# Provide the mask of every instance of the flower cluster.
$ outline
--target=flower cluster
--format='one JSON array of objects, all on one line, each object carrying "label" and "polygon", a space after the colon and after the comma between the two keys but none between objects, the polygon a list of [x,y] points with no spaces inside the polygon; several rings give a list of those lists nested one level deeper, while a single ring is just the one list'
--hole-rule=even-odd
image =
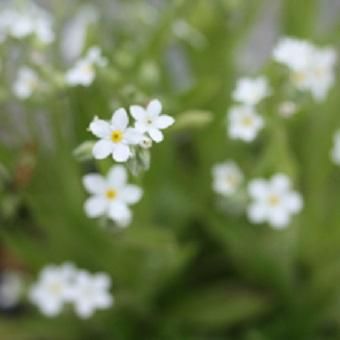
[{"label": "flower cluster", "polygon": [[[334,48],[319,48],[307,41],[290,38],[287,37],[280,40],[273,50],[272,56],[275,62],[285,65],[289,70],[290,82],[295,90],[311,93],[315,100],[320,101],[324,100],[335,80],[335,66],[337,57]],[[232,98],[237,104],[232,106],[228,111],[227,115],[228,127],[228,134],[231,139],[238,139],[248,143],[254,141],[260,131],[265,125],[264,118],[258,114],[256,107],[267,97],[275,94],[269,86],[267,78],[262,76],[255,78],[243,78],[239,79],[232,94]],[[288,118],[294,114],[298,108],[297,104],[290,98],[281,103],[277,109],[279,114],[283,117]]]},{"label": "flower cluster", "polygon": [[103,159],[111,155],[114,160],[118,162],[126,162],[133,154],[133,147],[137,145],[144,147],[151,146],[152,141],[161,142],[164,138],[161,130],[170,126],[174,123],[174,119],[167,115],[161,114],[162,110],[162,106],[159,100],[152,100],[145,109],[141,106],[134,105],[130,107],[130,112],[135,121],[134,127],[129,127],[129,118],[127,112],[123,107],[114,112],[110,121],[107,121],[96,118],[90,124],[89,129],[94,135],[100,139],[95,145],[93,149],[93,156],[97,159]]},{"label": "flower cluster", "polygon": [[85,87],[91,85],[95,78],[96,74],[96,67],[104,67],[108,64],[107,59],[102,56],[102,53],[100,48],[96,46],[92,46],[87,52],[85,56],[77,61],[73,67],[66,72],[65,77],[66,84],[70,86],[76,86],[80,85]]},{"label": "flower cluster", "polygon": [[[94,158],[100,160],[104,159],[110,156],[114,161],[123,163],[136,156],[140,150],[151,148],[153,141],[157,143],[161,142],[164,138],[162,130],[170,126],[174,123],[174,119],[168,115],[162,114],[162,106],[160,101],[155,99],[150,102],[146,108],[138,105],[132,105],[129,110],[131,115],[135,121],[133,126],[129,126],[129,116],[127,110],[123,108],[119,108],[114,112],[110,121],[102,120],[97,117],[89,124],[89,131],[99,139],[93,146],[92,153]],[[112,167],[105,178],[98,174],[94,174],[86,175],[83,180],[85,188],[92,196],[85,203],[84,209],[88,217],[93,218],[101,216],[105,216],[109,218],[119,226],[125,227],[131,222],[132,216],[129,206],[138,202],[142,196],[142,189],[134,185],[127,184],[128,172],[122,165]]]},{"label": "flower cluster", "polygon": [[91,317],[97,309],[107,309],[111,307],[114,301],[112,296],[109,291],[111,284],[110,278],[107,274],[103,273],[92,274],[84,270],[79,270],[73,264],[65,263],[59,266],[51,265],[44,268],[41,272],[39,276],[38,282],[33,285],[30,290],[29,295],[30,301],[39,308],[40,312],[49,317],[53,317],[59,315],[64,308],[65,304],[72,304],[77,315],[81,318],[85,319]]},{"label": "flower cluster", "polygon": [[[274,228],[279,229],[286,227],[290,222],[291,216],[301,211],[303,204],[302,196],[297,192],[292,190],[291,180],[286,174],[276,174],[269,180],[256,178],[249,182],[247,186],[247,193],[251,201],[248,206],[247,213],[250,222],[257,224],[267,222]],[[215,165],[212,172],[213,176],[213,190],[217,193],[227,197],[234,195],[240,191],[244,176],[236,163],[232,161],[229,161],[224,163]]]},{"label": "flower cluster", "polygon": [[334,48],[320,48],[307,41],[287,37],[281,40],[274,49],[273,53],[273,57],[275,61],[284,65],[290,70],[290,77],[293,84],[298,90],[305,91],[309,91],[315,99],[315,100],[320,101],[324,100],[329,90],[333,86],[335,79],[334,69],[337,57]]},{"label": "flower cluster", "polygon": [[246,78],[240,78],[232,95],[233,98],[238,104],[231,107],[228,113],[228,134],[231,139],[239,139],[249,143],[255,139],[258,133],[264,126],[264,120],[256,111],[255,106],[261,102],[266,97],[270,94],[270,89],[266,78],[262,77],[259,77],[254,79]]},{"label": "flower cluster", "polygon": [[48,44],[54,41],[54,33],[52,29],[52,19],[50,15],[41,8],[32,3],[30,3],[20,9],[14,8],[5,8],[0,13],[0,42],[5,40],[6,38],[10,37],[18,39],[23,39],[34,35],[42,44]]}]

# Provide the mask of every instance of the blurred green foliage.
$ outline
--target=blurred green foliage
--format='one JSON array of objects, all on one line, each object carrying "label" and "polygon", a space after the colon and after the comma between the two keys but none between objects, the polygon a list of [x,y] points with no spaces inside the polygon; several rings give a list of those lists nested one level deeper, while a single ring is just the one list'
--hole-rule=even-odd
[{"label": "blurred green foliage", "polygon": [[[70,311],[54,319],[45,318],[26,302],[18,314],[0,316],[0,340],[124,339],[188,339],[296,340],[340,339],[340,173],[329,161],[332,133],[340,124],[338,85],[324,104],[310,105],[291,120],[275,121],[256,143],[248,145],[227,140],[225,130],[225,114],[230,102],[230,93],[239,74],[235,65],[240,50],[269,1],[221,0],[165,1],[157,20],[149,25],[135,19],[147,1],[130,1],[125,19],[117,24],[104,12],[104,20],[90,27],[87,45],[99,44],[110,61],[111,68],[99,74],[94,84],[89,88],[57,89],[21,105],[25,113],[22,121],[13,124],[9,99],[1,99],[1,123],[16,143],[0,143],[0,224],[1,246],[12,253],[22,265],[29,283],[46,264],[70,261],[87,270],[108,272],[112,278],[116,305],[111,310],[99,312],[89,321],[81,321]],[[134,209],[134,223],[126,230],[105,230],[95,221],[87,219],[82,208],[86,196],[81,184],[82,176],[92,170],[105,171],[113,162],[76,161],[72,150],[91,137],[86,129],[95,114],[108,119],[113,108],[155,98],[162,98],[166,112],[176,117],[178,124],[168,131],[166,140],[152,149],[151,169],[136,180],[145,190],[144,198]],[[237,159],[249,178],[284,170],[293,176],[306,201],[303,212],[288,229],[278,232],[267,226],[251,226],[242,213],[225,214],[216,208],[216,198],[211,189],[211,165],[226,159]],[[279,10],[279,30],[282,35],[288,34],[338,46],[340,34],[336,27],[328,35],[322,36],[315,30],[319,3],[315,0],[306,1],[284,0]],[[193,85],[185,87],[174,81],[175,71],[167,59],[171,51],[179,52],[187,64]],[[174,36],[172,27],[177,20],[187,21],[196,33],[184,39]],[[60,23],[65,19],[64,6],[68,6],[71,13],[80,4],[55,1],[51,6]],[[51,52],[51,59],[60,70],[65,69],[56,50]],[[27,127],[29,133],[23,139],[14,124]],[[42,131],[37,122],[42,112],[47,131]],[[104,8],[109,3],[98,1],[93,5]]]}]

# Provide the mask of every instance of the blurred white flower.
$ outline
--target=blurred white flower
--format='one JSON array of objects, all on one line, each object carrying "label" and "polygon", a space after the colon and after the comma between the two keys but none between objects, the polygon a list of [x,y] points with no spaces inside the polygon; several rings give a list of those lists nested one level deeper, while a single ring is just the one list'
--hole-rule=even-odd
[{"label": "blurred white flower", "polygon": [[133,216],[128,206],[136,203],[141,199],[143,191],[138,186],[129,184],[127,182],[128,175],[126,170],[123,166],[117,165],[111,168],[106,178],[98,174],[91,174],[84,176],[83,180],[84,188],[92,195],[85,203],[84,208],[88,217],[93,218],[101,216],[107,216],[120,226],[125,228],[130,222]]},{"label": "blurred white flower", "polygon": [[11,271],[6,271],[1,273],[0,282],[0,308],[11,308],[18,304],[20,299],[23,287],[22,279],[18,272]]},{"label": "blurred white flower", "polygon": [[294,102],[290,101],[285,101],[281,103],[280,103],[278,108],[278,112],[280,116],[285,118],[289,118],[295,114],[297,112],[298,108],[296,104]]},{"label": "blurred white flower", "polygon": [[30,68],[26,66],[22,66],[18,71],[17,77],[13,85],[12,89],[15,96],[21,99],[26,99],[30,97],[34,92],[37,88],[40,82],[39,78],[35,71]]},{"label": "blurred white flower", "polygon": [[91,274],[85,271],[79,271],[76,276],[74,282],[70,291],[69,297],[73,304],[77,315],[82,319],[86,319],[92,316],[97,309],[107,309],[111,307],[113,303],[113,298],[109,291],[111,284],[111,279],[106,273]]},{"label": "blurred white flower", "polygon": [[93,155],[96,159],[103,159],[111,155],[116,162],[124,162],[128,160],[132,154],[129,146],[139,144],[142,138],[142,134],[135,129],[128,126],[129,120],[126,110],[121,108],[114,112],[110,122],[96,118],[90,123],[89,129],[94,135],[100,139],[94,146],[92,151]]},{"label": "blurred white flower", "polygon": [[336,165],[340,165],[340,130],[338,130],[334,133],[333,140],[333,146],[330,153],[331,159]]},{"label": "blurred white flower", "polygon": [[53,21],[51,16],[44,10],[36,5],[32,2],[28,2],[28,4],[19,10],[15,8],[9,8],[3,9],[0,13],[0,37],[4,40],[8,36],[10,36],[18,39],[22,39],[30,36],[34,34],[41,43],[48,44],[54,41],[54,33],[52,27]]},{"label": "blurred white flower", "polygon": [[334,69],[337,57],[335,50],[332,48],[319,48],[307,41],[290,38],[282,38],[274,49],[273,54],[274,60],[285,65],[290,69],[292,82],[297,89],[304,91],[309,91],[315,99],[319,101],[324,100],[329,90],[333,86],[335,79],[335,73]]},{"label": "blurred white flower", "polygon": [[79,86],[77,85],[87,86],[91,85],[95,78],[96,74],[96,67],[103,67],[107,65],[107,60],[102,56],[100,48],[95,46],[90,48],[87,53],[85,57],[77,61],[73,67],[66,72],[65,76],[65,80],[68,85],[73,86]]},{"label": "blurred white flower", "polygon": [[76,276],[76,269],[72,264],[66,263],[61,266],[50,265],[44,268],[41,272],[37,283],[33,285],[29,293],[29,297],[32,303],[36,305],[43,314],[50,317],[60,314],[64,306],[65,302],[69,302],[69,296],[73,281]]},{"label": "blurred white flower", "polygon": [[267,79],[264,77],[258,77],[253,79],[249,78],[242,78],[238,80],[236,87],[232,94],[232,98],[236,101],[241,103],[245,105],[253,106],[257,104],[266,97],[270,94],[270,91]]},{"label": "blurred white flower", "polygon": [[130,112],[133,117],[136,121],[135,125],[136,129],[142,133],[145,133],[149,135],[153,141],[157,142],[161,142],[164,138],[163,134],[160,130],[167,128],[172,125],[176,121],[170,115],[161,114],[162,110],[162,105],[159,100],[155,99],[150,102],[146,108],[138,105],[134,105],[130,106]]},{"label": "blurred white flower", "polygon": [[233,139],[240,139],[246,142],[250,142],[255,139],[259,131],[263,128],[264,124],[264,120],[252,107],[248,106],[233,106],[228,113],[228,129],[229,137]]},{"label": "blurred white flower", "polygon": [[240,169],[236,163],[232,161],[228,161],[226,162],[217,164],[212,168],[213,182],[213,189],[215,192],[224,196],[229,196],[235,193],[239,188],[243,180],[243,175]]},{"label": "blurred white flower", "polygon": [[291,216],[299,212],[303,206],[302,196],[298,192],[292,191],[290,178],[283,174],[277,174],[267,181],[263,179],[256,179],[250,182],[248,186],[248,191],[252,201],[248,209],[248,217],[251,222],[256,223],[261,223],[268,222],[273,228],[280,229],[286,227],[290,222]]},{"label": "blurred white flower", "polygon": [[81,318],[89,318],[98,309],[105,309],[110,308],[113,302],[113,298],[109,291],[111,285],[111,281],[108,275],[104,273],[92,274],[86,271],[77,269],[73,264],[65,263],[59,266],[51,265],[45,267],[41,272],[37,283],[32,286],[29,293],[29,297],[32,303],[38,306],[39,310],[45,315],[49,317],[54,317],[61,313],[66,304],[73,304],[77,315]]}]

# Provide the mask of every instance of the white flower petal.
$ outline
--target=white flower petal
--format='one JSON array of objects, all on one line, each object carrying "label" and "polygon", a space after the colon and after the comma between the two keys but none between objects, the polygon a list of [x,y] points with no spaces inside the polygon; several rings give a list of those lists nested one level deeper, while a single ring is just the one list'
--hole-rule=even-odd
[{"label": "white flower petal", "polygon": [[250,221],[254,223],[262,223],[266,220],[268,213],[267,207],[263,204],[257,203],[253,203],[255,204],[250,205],[247,211],[247,214]]},{"label": "white flower petal", "polygon": [[263,199],[267,196],[268,192],[268,185],[266,181],[261,179],[257,179],[251,181],[248,186],[248,192],[251,197],[258,199]]},{"label": "white flower petal", "polygon": [[147,109],[148,114],[149,114],[153,117],[157,116],[161,113],[162,109],[162,105],[160,101],[156,99],[154,100],[153,100],[148,104]]},{"label": "white flower petal", "polygon": [[281,229],[285,227],[289,224],[290,220],[288,211],[285,211],[287,210],[280,208],[282,209],[273,209],[269,215],[268,217],[268,221],[273,227],[277,229]]},{"label": "white flower petal", "polygon": [[83,177],[83,184],[85,188],[89,193],[94,194],[100,194],[104,192],[106,184],[104,179],[101,175],[95,174],[89,174]]},{"label": "white flower petal", "polygon": [[111,203],[109,208],[109,212],[108,214],[110,218],[119,223],[122,222],[124,223],[126,220],[130,220],[131,218],[131,212],[127,205],[121,202],[117,201]]},{"label": "white flower petal", "polygon": [[92,151],[93,155],[96,159],[103,159],[107,157],[112,153],[113,149],[113,144],[111,141],[105,140],[99,140],[94,146]]},{"label": "white flower petal", "polygon": [[128,146],[124,144],[118,144],[114,146],[113,155],[113,159],[118,162],[126,162],[129,158],[131,154],[129,146]]},{"label": "white flower petal", "polygon": [[143,193],[142,189],[137,186],[133,185],[128,185],[121,191],[120,195],[121,199],[128,204],[133,204],[137,202],[141,199]]},{"label": "white flower petal", "polygon": [[130,112],[133,118],[137,121],[144,120],[147,114],[145,110],[142,106],[137,105],[134,105],[130,106]]},{"label": "white flower petal", "polygon": [[153,128],[149,129],[148,128],[148,132],[150,136],[154,141],[158,143],[162,141],[164,138],[163,134],[160,130]]},{"label": "white flower petal", "polygon": [[116,188],[119,188],[125,185],[127,181],[127,177],[128,177],[126,169],[122,166],[120,165],[118,165],[114,166],[110,169],[107,177],[109,184]]},{"label": "white flower petal", "polygon": [[84,207],[87,216],[91,218],[95,218],[100,216],[106,213],[108,206],[108,201],[102,196],[93,196],[86,200]]},{"label": "white flower petal", "polygon": [[303,207],[303,200],[301,195],[297,192],[290,192],[285,198],[285,205],[290,212],[293,213],[298,213]]},{"label": "white flower petal", "polygon": [[124,134],[124,138],[128,144],[130,144],[134,145],[138,144],[142,141],[143,137],[143,133],[142,133],[138,130],[134,128],[127,128]]},{"label": "white flower petal", "polygon": [[168,115],[160,115],[160,116],[156,118],[154,122],[154,126],[158,129],[163,129],[167,128],[173,124],[174,124],[175,121],[174,118]]},{"label": "white flower petal", "polygon": [[291,183],[289,177],[284,174],[276,174],[271,180],[272,188],[280,193],[285,192],[290,189]]},{"label": "white flower petal", "polygon": [[113,113],[112,120],[111,119],[112,124],[115,129],[124,130],[125,130],[128,125],[129,121],[127,113],[125,109],[124,108],[120,108]]},{"label": "white flower petal", "polygon": [[92,121],[89,127],[90,130],[96,137],[101,138],[106,138],[110,135],[111,131],[110,124],[106,121],[100,119],[96,119]]}]

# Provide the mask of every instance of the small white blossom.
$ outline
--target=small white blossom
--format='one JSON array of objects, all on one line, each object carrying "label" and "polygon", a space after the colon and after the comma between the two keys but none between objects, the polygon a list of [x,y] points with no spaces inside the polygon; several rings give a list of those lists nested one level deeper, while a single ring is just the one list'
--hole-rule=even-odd
[{"label": "small white blossom", "polygon": [[32,286],[30,290],[29,295],[31,302],[38,306],[40,312],[49,317],[53,317],[59,315],[66,304],[72,304],[78,316],[83,319],[91,317],[97,309],[106,309],[112,306],[113,298],[109,291],[111,285],[111,281],[108,275],[104,273],[91,274],[84,270],[79,270],[73,264],[66,263],[60,266],[50,265],[44,268],[41,272],[37,283]]},{"label": "small white blossom", "polygon": [[296,88],[303,91],[309,91],[317,101],[321,101],[325,98],[329,90],[333,85],[335,80],[335,73],[334,69],[337,57],[334,48],[319,48],[307,41],[290,38],[282,38],[274,49],[273,54],[274,60],[287,66],[291,72],[291,80]]},{"label": "small white blossom", "polygon": [[138,202],[142,196],[142,189],[135,185],[127,184],[127,171],[123,166],[117,165],[111,168],[106,178],[98,174],[91,174],[84,176],[83,180],[84,188],[92,195],[85,203],[84,208],[88,217],[93,218],[101,216],[107,216],[121,226],[124,227],[130,223],[132,216],[129,206]]},{"label": "small white blossom", "polygon": [[157,142],[157,143],[162,141],[164,137],[161,130],[167,128],[172,125],[176,121],[170,115],[161,114],[162,110],[162,105],[160,101],[155,99],[150,102],[146,108],[136,105],[130,106],[130,112],[133,117],[136,121],[135,125],[136,129],[142,133],[145,133],[149,135],[153,141]]},{"label": "small white blossom", "polygon": [[1,273],[0,280],[0,307],[5,309],[13,307],[18,304],[23,289],[23,285],[21,276],[17,272],[11,271],[6,271]]},{"label": "small white blossom", "polygon": [[111,279],[106,273],[91,274],[85,271],[79,271],[76,276],[74,282],[70,291],[69,297],[73,304],[77,315],[82,319],[86,319],[92,316],[96,310],[101,309],[107,309],[111,307],[113,303],[113,298],[109,291],[111,284]]},{"label": "small white blossom", "polygon": [[257,104],[266,97],[270,94],[268,82],[265,77],[258,77],[253,79],[249,78],[242,78],[238,80],[236,87],[232,95],[233,100],[234,100],[245,105],[253,106]]},{"label": "small white blossom", "polygon": [[248,209],[248,217],[251,222],[256,223],[261,223],[268,222],[273,227],[279,229],[286,227],[290,223],[291,215],[297,214],[302,209],[303,203],[301,195],[291,189],[291,182],[288,176],[281,174],[277,174],[267,181],[263,179],[256,179],[250,182],[248,186],[248,191],[252,201]]},{"label": "small white blossom", "polygon": [[297,112],[298,108],[296,104],[294,102],[290,101],[285,101],[279,104],[278,111],[279,115],[284,118],[289,118],[295,114]]},{"label": "small white blossom", "polygon": [[99,47],[91,47],[88,51],[85,57],[77,61],[71,69],[66,72],[65,79],[66,83],[71,86],[79,86],[77,85],[87,86],[91,85],[95,78],[96,74],[96,67],[103,67],[107,65],[107,60],[101,55],[101,51]]},{"label": "small white blossom", "polygon": [[23,39],[32,35],[35,35],[41,43],[48,44],[54,41],[54,33],[52,29],[52,24],[53,24],[51,16],[41,8],[30,2],[28,5],[19,10],[15,8],[6,8],[0,12],[0,34],[1,40],[5,40],[7,36],[10,36],[17,39]]},{"label": "small white blossom", "polygon": [[26,99],[32,96],[33,92],[34,93],[38,86],[40,82],[38,76],[35,71],[34,71],[30,68],[26,66],[24,66],[20,68],[18,72],[17,77],[13,85],[13,92],[15,96],[21,99]]},{"label": "small white blossom", "polygon": [[228,129],[229,137],[233,139],[240,139],[246,142],[250,142],[255,139],[259,131],[263,128],[264,124],[264,120],[252,107],[246,106],[233,106],[228,113]]},{"label": "small white blossom", "polygon": [[122,108],[120,108],[113,113],[112,118],[110,122],[96,118],[90,123],[89,129],[94,135],[101,139],[93,146],[93,156],[97,159],[103,159],[111,155],[116,162],[124,162],[128,160],[132,154],[129,146],[139,144],[142,138],[142,134],[135,129],[128,126],[129,120],[126,110]]},{"label": "small white blossom", "polygon": [[60,266],[51,265],[44,268],[41,272],[37,283],[33,285],[29,293],[29,297],[32,303],[36,305],[43,314],[50,317],[60,314],[64,306],[65,302],[69,301],[70,290],[76,274],[76,271],[73,265],[65,263],[67,264]]},{"label": "small white blossom", "polygon": [[240,169],[236,163],[232,161],[228,161],[223,163],[217,164],[212,168],[213,182],[213,190],[217,193],[224,196],[229,196],[235,193],[239,188],[243,180],[243,175]]},{"label": "small white blossom", "polygon": [[340,130],[338,130],[334,133],[333,140],[333,148],[332,146],[330,157],[331,155],[331,159],[336,165],[340,165]]}]

